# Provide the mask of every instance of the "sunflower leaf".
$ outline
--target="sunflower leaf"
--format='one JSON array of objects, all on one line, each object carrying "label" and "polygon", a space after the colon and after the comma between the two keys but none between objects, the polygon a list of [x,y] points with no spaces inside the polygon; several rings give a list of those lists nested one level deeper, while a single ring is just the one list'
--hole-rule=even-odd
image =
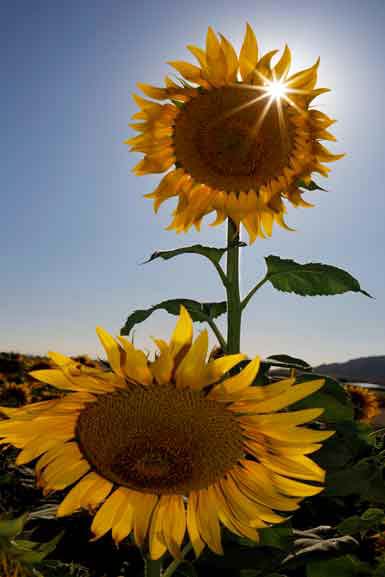
[{"label": "sunflower leaf", "polygon": [[28,513],[25,513],[20,516],[16,518],[10,519],[0,519],[0,537],[8,537],[13,538],[17,535],[21,533],[28,518]]},{"label": "sunflower leaf", "polygon": [[180,311],[180,306],[183,305],[188,311],[191,317],[194,322],[206,322],[215,318],[225,313],[227,306],[225,301],[221,302],[202,303],[189,299],[170,299],[157,304],[147,309],[138,309],[128,316],[125,324],[120,331],[122,335],[129,335],[132,329],[135,325],[144,321],[154,312],[157,310],[165,310],[170,314],[179,315]]},{"label": "sunflower leaf", "polygon": [[310,191],[319,190],[327,192],[327,189],[325,189],[319,186],[316,182],[312,180],[308,183],[302,180],[299,180],[297,183],[297,187],[303,188]]},{"label": "sunflower leaf", "polygon": [[[203,256],[207,258],[215,264],[219,264],[220,261],[228,249],[229,248],[220,248],[204,246],[199,244],[195,244],[190,246],[184,247],[178,249],[166,251],[157,251],[153,253],[150,257],[145,263],[150,262],[158,258],[160,258],[164,260],[168,260],[182,254],[198,254]],[[243,242],[238,242],[230,246],[238,246],[242,247],[247,245]]]},{"label": "sunflower leaf", "polygon": [[353,406],[346,392],[339,382],[331,378],[313,373],[300,375],[297,379],[298,383],[321,378],[325,378],[325,383],[322,388],[305,399],[300,400],[292,406],[293,410],[298,410],[310,408],[322,407],[324,411],[320,418],[324,421],[331,423],[349,421],[353,420]]},{"label": "sunflower leaf", "polygon": [[316,296],[341,294],[350,291],[355,292],[359,292],[373,299],[370,294],[361,289],[359,282],[347,272],[342,269],[333,266],[320,263],[313,263],[301,264],[289,259],[282,259],[277,256],[271,255],[265,258],[267,269],[266,279],[279,291],[293,293],[303,296]]},{"label": "sunflower leaf", "polygon": [[266,358],[265,362],[272,366],[275,366],[289,368],[295,368],[303,370],[311,370],[311,366],[305,361],[301,359],[284,354],[275,354],[277,355],[272,355]]}]

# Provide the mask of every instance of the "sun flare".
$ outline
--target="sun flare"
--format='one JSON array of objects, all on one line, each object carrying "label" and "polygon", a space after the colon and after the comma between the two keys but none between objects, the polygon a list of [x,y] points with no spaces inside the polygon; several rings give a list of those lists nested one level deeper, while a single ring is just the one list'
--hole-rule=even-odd
[{"label": "sun flare", "polygon": [[280,81],[275,80],[271,82],[267,82],[266,89],[265,87],[266,92],[271,98],[271,99],[279,101],[287,94],[288,90],[288,89],[285,83]]}]

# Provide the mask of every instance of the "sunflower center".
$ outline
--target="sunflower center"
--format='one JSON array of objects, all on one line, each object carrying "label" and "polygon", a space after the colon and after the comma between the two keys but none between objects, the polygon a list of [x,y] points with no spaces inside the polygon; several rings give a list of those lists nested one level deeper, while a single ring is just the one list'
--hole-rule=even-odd
[{"label": "sunflower center", "polygon": [[208,91],[192,99],[184,105],[176,119],[174,130],[174,140],[176,161],[199,182],[215,188],[220,188],[229,192],[256,189],[265,184],[272,178],[279,176],[288,164],[294,141],[294,129],[290,119],[292,112],[284,102],[270,101],[269,96],[261,98],[261,92],[249,87],[235,85],[222,87]]},{"label": "sunflower center", "polygon": [[233,467],[242,456],[243,441],[241,428],[235,416],[219,402],[207,400],[202,394],[189,389],[179,390],[172,384],[163,386],[155,385],[148,386],[132,385],[130,389],[98,396],[95,402],[87,405],[80,413],[77,424],[77,435],[82,453],[98,473],[113,482],[143,492],[185,494],[191,491],[208,487]]}]

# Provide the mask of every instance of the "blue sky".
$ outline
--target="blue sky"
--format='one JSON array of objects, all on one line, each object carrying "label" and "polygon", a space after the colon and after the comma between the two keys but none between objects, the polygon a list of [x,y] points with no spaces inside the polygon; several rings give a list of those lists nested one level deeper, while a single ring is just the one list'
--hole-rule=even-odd
[{"label": "blue sky", "polygon": [[[329,192],[309,193],[308,199],[316,203],[316,209],[289,209],[288,223],[298,230],[294,233],[276,229],[271,239],[257,242],[242,252],[242,285],[245,292],[264,273],[263,256],[274,254],[302,262],[313,261],[333,264],[349,270],[376,299],[353,294],[332,297],[304,298],[279,293],[266,284],[249,307],[243,327],[243,351],[264,356],[285,352],[313,363],[344,360],[360,356],[385,354],[384,189],[383,178],[385,117],[383,108],[384,80],[383,70],[385,5],[382,1],[334,0],[312,3],[302,0],[268,1],[206,1],[60,0],[4,0],[0,7],[1,79],[0,102],[1,207],[0,216],[0,350],[42,354],[53,349],[70,354],[87,353],[93,356],[102,353],[93,328],[98,324],[117,334],[128,313],[169,298],[184,297],[210,301],[223,299],[222,289],[208,263],[192,255],[169,261],[140,265],[154,251],[196,243],[225,245],[225,228],[203,226],[201,233],[180,235],[164,230],[170,219],[172,202],[163,206],[158,216],[153,215],[151,201],[142,198],[159,180],[158,176],[135,177],[129,172],[139,159],[121,143],[132,134],[127,125],[136,108],[130,95],[137,81],[159,84],[169,69],[166,60],[190,59],[185,44],[203,45],[208,24],[227,36],[239,49],[247,20],[253,26],[263,52],[289,44],[293,54],[293,70],[311,65],[320,54],[319,85],[334,89],[317,100],[318,107],[339,121],[332,129],[339,141],[330,148],[348,153],[346,158],[334,164],[330,179],[322,183]],[[136,344],[152,349],[150,336],[168,338],[175,319],[159,311],[136,330]]]}]

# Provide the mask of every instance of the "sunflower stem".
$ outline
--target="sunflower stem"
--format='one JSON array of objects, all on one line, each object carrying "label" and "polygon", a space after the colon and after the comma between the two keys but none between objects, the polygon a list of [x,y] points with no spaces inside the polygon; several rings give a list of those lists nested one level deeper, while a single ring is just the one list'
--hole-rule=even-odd
[{"label": "sunflower stem", "polygon": [[227,242],[227,285],[226,289],[227,293],[227,345],[226,350],[227,354],[235,354],[240,352],[241,317],[242,313],[239,285],[239,232],[234,222],[229,217],[228,221]]},{"label": "sunflower stem", "polygon": [[208,317],[207,322],[211,328],[215,335],[222,350],[223,351],[227,350],[226,349],[226,341],[223,336],[221,332],[216,324],[213,319],[209,318]]},{"label": "sunflower stem", "polygon": [[174,559],[170,564],[162,575],[162,577],[171,577],[174,573],[180,564],[186,562],[184,559],[185,555],[192,549],[192,547],[191,543],[188,543],[182,550],[182,559]]},{"label": "sunflower stem", "polygon": [[144,573],[144,577],[160,577],[162,574],[162,566],[161,559],[157,560],[153,560],[148,556],[144,558],[145,569]]}]

